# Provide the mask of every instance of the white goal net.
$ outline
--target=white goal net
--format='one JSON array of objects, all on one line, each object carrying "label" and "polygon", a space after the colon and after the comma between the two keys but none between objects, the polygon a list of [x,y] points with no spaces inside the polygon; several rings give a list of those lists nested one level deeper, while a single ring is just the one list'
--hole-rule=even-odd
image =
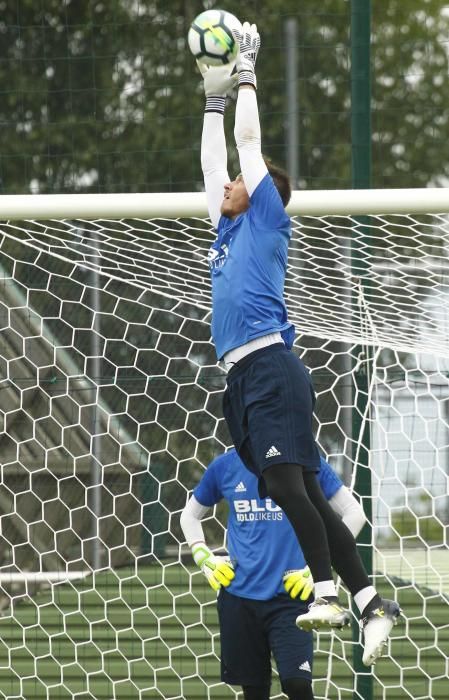
[{"label": "white goal net", "polygon": [[[206,259],[212,235],[202,195],[5,197],[0,205],[0,367],[1,471],[0,494],[0,697],[46,699],[220,700],[239,697],[237,691],[219,682],[219,632],[213,593],[193,567],[179,527],[179,513],[210,460],[231,444],[220,410],[225,378],[210,341],[210,289]],[[342,700],[447,700],[449,557],[447,545],[449,446],[449,194],[442,189],[436,204],[434,191],[391,193],[297,193],[293,200],[294,228],[286,287],[288,310],[297,330],[296,348],[311,370],[317,395],[316,434],[322,451],[344,480],[358,491],[370,521],[360,546],[381,592],[400,601],[406,621],[396,629],[387,656],[375,666],[373,685],[358,661],[358,633],[351,631],[316,636],[315,697]],[[224,545],[226,510],[220,505],[205,524],[208,540],[218,548]],[[283,697],[276,678],[272,697]]]}]

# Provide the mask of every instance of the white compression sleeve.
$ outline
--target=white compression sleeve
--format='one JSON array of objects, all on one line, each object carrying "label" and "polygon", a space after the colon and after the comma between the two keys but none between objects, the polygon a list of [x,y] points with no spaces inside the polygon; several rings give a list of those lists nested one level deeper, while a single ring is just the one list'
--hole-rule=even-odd
[{"label": "white compression sleeve", "polygon": [[206,112],[204,115],[201,145],[201,164],[203,172],[209,214],[213,225],[216,229],[220,216],[220,210],[224,195],[224,185],[229,182],[229,176],[227,170],[227,156],[226,143],[224,129],[224,119],[223,115],[216,112]]},{"label": "white compression sleeve", "polygon": [[181,513],[180,524],[187,543],[190,547],[197,542],[205,542],[204,533],[201,523],[201,519],[205,516],[209,508],[200,504],[194,496],[192,496]]},{"label": "white compression sleeve", "polygon": [[356,538],[362,529],[367,519],[361,505],[346,487],[343,485],[329,501],[332,508],[342,519],[355,538]]},{"label": "white compression sleeve", "polygon": [[261,152],[261,133],[256,92],[251,88],[239,88],[236,109],[234,134],[239,155],[240,165],[244,182],[250,197],[268,171]]}]

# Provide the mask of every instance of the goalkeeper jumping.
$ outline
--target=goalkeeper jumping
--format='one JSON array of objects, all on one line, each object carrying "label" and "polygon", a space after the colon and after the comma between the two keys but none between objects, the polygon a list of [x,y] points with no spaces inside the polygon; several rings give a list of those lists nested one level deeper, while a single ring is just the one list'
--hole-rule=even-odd
[{"label": "goalkeeper jumping", "polygon": [[[181,525],[195,561],[200,567],[214,590],[219,591],[217,603],[220,627],[222,680],[228,684],[242,686],[245,700],[268,700],[270,696],[272,653],[278,669],[283,690],[290,700],[312,700],[313,634],[297,628],[294,623],[297,616],[305,612],[313,590],[313,581],[291,526],[281,509],[269,499],[259,498],[257,477],[246,469],[233,448],[214,460],[209,466],[181,515]],[[364,511],[326,461],[320,460],[319,484],[334,511],[356,537],[365,522]],[[227,542],[230,558],[216,557],[206,545],[201,520],[212,507],[223,499],[228,503]]]},{"label": "goalkeeper jumping", "polygon": [[371,666],[382,653],[389,635],[400,614],[400,607],[393,601],[381,599],[370,582],[359,556],[352,534],[335,514],[322,494],[316,475],[320,468],[319,456],[312,429],[312,419],[315,397],[308,371],[292,350],[294,327],[289,321],[283,295],[291,224],[285,209],[290,197],[290,186],[287,174],[265,161],[261,152],[261,138],[256,91],[255,65],[260,42],[256,26],[246,22],[235,37],[239,45],[237,60],[238,92],[234,130],[241,171],[235,180],[229,181],[223,119],[227,93],[235,82],[229,66],[202,69],[206,99],[202,138],[201,158],[210,217],[217,232],[209,257],[212,285],[212,335],[218,358],[224,361],[228,371],[223,410],[235,446],[246,467],[259,477],[260,493],[267,495],[283,509],[293,527],[315,582],[315,600],[306,613],[298,616],[297,625],[307,630],[322,627],[342,627],[350,622],[350,613],[339,604],[331,567],[339,574],[353,596],[360,613],[364,636],[363,663]]}]

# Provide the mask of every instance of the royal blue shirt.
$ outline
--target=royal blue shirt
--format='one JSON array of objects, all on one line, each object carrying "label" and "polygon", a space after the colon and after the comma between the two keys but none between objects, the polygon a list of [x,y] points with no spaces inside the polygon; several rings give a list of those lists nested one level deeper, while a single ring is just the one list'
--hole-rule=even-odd
[{"label": "royal blue shirt", "polygon": [[209,252],[209,262],[212,284],[212,335],[218,359],[222,359],[225,353],[253,339],[276,331],[281,332],[285,343],[290,349],[294,338],[294,328],[288,320],[284,297],[284,286],[287,264],[287,254],[291,231],[291,223],[271,176],[267,173],[251,196],[249,209],[234,220],[221,216],[217,229],[217,238]]},{"label": "royal blue shirt", "polygon": [[[230,557],[235,567],[235,578],[227,589],[231,593],[241,597],[259,600],[267,600],[284,591],[282,579],[286,570],[305,568],[306,563],[293,529],[283,511],[270,499],[260,499],[258,492],[258,478],[245,467],[234,448],[233,449],[212,461],[193,493],[198,502],[204,506],[210,507],[216,504],[224,498],[228,502],[229,510],[227,526],[227,544]],[[320,472],[317,476],[327,500],[331,498],[343,485],[340,479],[325,460],[321,458]]]}]

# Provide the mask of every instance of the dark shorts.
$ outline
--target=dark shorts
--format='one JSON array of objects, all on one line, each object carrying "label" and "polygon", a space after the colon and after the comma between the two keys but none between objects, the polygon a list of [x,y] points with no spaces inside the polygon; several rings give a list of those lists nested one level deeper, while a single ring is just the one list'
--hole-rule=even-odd
[{"label": "dark shorts", "polygon": [[220,626],[221,644],[221,680],[231,685],[269,685],[271,680],[271,653],[274,659],[282,682],[291,678],[305,678],[311,681],[312,675],[313,651],[313,634],[298,629],[295,624],[296,617],[307,611],[307,604],[293,600],[287,595],[279,595],[267,601],[259,601],[237,597],[221,589],[217,602]]},{"label": "dark shorts", "polygon": [[275,344],[255,351],[237,363],[229,372],[223,402],[223,411],[235,448],[248,469],[260,477],[266,468],[277,463],[289,463],[301,465],[305,470],[319,471],[320,459],[312,428],[312,422],[315,396],[309,372],[299,358],[283,344]]}]

